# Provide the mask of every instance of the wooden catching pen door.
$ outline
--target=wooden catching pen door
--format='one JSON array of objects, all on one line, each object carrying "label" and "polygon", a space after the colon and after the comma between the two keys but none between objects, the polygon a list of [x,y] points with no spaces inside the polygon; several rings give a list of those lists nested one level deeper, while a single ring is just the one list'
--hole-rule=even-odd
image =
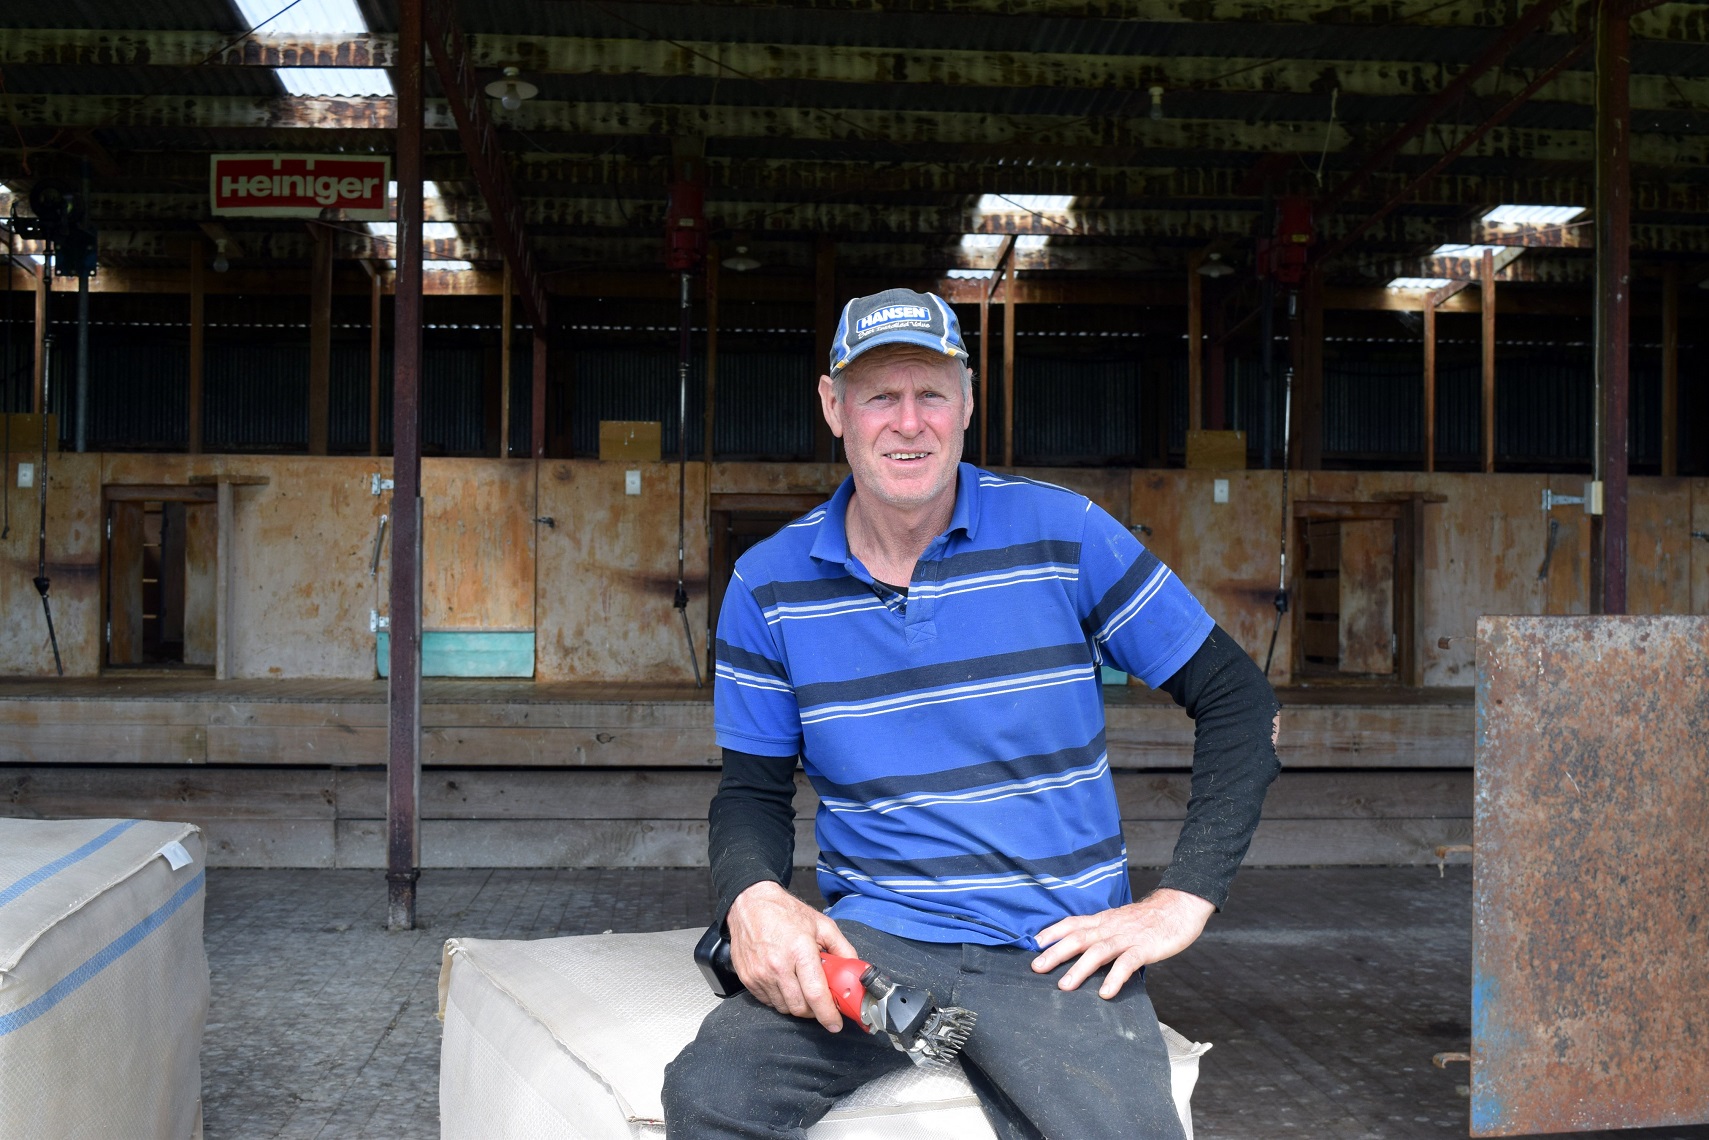
[{"label": "wooden catching pen door", "polygon": [[107,508],[105,667],[211,668],[215,662],[217,630],[217,493],[214,487],[117,485],[105,488]]},{"label": "wooden catching pen door", "polygon": [[1299,566],[1294,575],[1295,673],[1303,678],[1383,681],[1417,684],[1415,581],[1418,505],[1415,499],[1379,502],[1335,502],[1300,500],[1293,505]]}]

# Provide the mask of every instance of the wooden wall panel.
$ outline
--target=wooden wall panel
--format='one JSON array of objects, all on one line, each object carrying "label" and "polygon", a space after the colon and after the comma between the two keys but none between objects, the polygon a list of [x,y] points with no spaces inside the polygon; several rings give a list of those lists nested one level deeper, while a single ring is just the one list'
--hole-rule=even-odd
[{"label": "wooden wall panel", "polygon": [[[369,476],[389,473],[389,460],[367,458],[124,454],[52,456],[49,534],[54,613],[69,676],[94,676],[103,652],[101,485],[109,483],[177,483],[221,473],[265,475],[268,486],[234,488],[231,669],[235,677],[372,678],[375,651],[367,620],[386,584],[367,575],[375,523],[393,504],[368,493]],[[554,461],[541,468],[541,500],[528,515],[553,515],[559,526],[519,537],[514,528],[533,487],[527,462],[446,459],[427,464],[467,492],[436,497],[443,532],[461,552],[444,566],[499,568],[503,588],[482,594],[465,569],[450,571],[428,596],[447,601],[436,620],[527,624],[528,599],[539,607],[538,652],[542,680],[680,682],[691,677],[680,621],[669,603],[675,584],[675,471],[669,463],[646,467],[641,497],[622,496],[621,465]],[[1294,477],[1295,497],[1364,499],[1416,492],[1446,500],[1424,505],[1418,640],[1424,683],[1436,687],[1468,686],[1473,624],[1484,613],[1583,612],[1586,559],[1581,508],[1556,508],[1560,531],[1548,574],[1539,577],[1549,536],[1540,491],[1580,494],[1583,476],[1314,472]],[[1151,526],[1143,540],[1172,566],[1256,658],[1262,659],[1272,625],[1280,472],[1027,470],[1090,494],[1125,523]],[[1709,543],[1688,538],[1691,530],[1709,531],[1709,480],[1688,484],[1649,478],[1633,480],[1632,586],[1634,607],[1709,610]],[[34,578],[34,491],[7,486],[14,526],[0,549],[0,675],[47,675],[53,670]],[[846,470],[842,465],[719,463],[712,468],[714,494],[828,494]],[[704,466],[693,464],[689,500],[689,585],[697,648],[704,655],[705,505]],[[538,594],[523,590],[528,539],[537,540]],[[187,641],[202,645],[215,632],[187,611]],[[1230,503],[1211,503],[1212,480],[1230,478]],[[1288,621],[1276,658],[1291,663]]]},{"label": "wooden wall panel", "polygon": [[1339,613],[1337,653],[1340,672],[1365,675],[1392,675],[1395,671],[1395,524],[1388,520],[1359,520],[1340,523],[1338,595]]},{"label": "wooden wall panel", "polygon": [[1691,571],[1691,613],[1709,614],[1709,539],[1700,536],[1709,536],[1709,479],[1692,480],[1692,533],[1690,561]]},{"label": "wooden wall panel", "polygon": [[[1554,523],[1552,540],[1546,528],[1544,557],[1539,558],[1538,569],[1542,593],[1542,613],[1563,615],[1589,613],[1589,577],[1590,517],[1580,504],[1554,507],[1545,518],[1545,528]],[[1581,476],[1550,476],[1545,485],[1556,495],[1583,496],[1585,479]]]},{"label": "wooden wall panel", "polygon": [[[625,680],[640,682],[692,682],[694,675],[681,617],[672,604],[677,581],[678,472],[675,464],[583,461],[545,461],[539,475],[539,513],[556,518],[558,526],[541,534],[538,565],[536,678],[543,681]],[[688,615],[703,676],[706,672],[707,582],[708,540],[704,508],[706,464],[694,461],[687,465],[686,585],[689,600]],[[624,471],[641,470],[641,494],[624,494]]]},{"label": "wooden wall panel", "polygon": [[120,666],[141,664],[143,657],[144,504],[140,502],[116,502],[109,505],[110,535],[107,560],[108,580],[108,664]]},{"label": "wooden wall panel", "polygon": [[528,460],[425,459],[422,464],[423,524],[423,629],[494,630],[529,630],[534,629],[535,553],[534,464]]},{"label": "wooden wall panel", "polygon": [[209,503],[192,503],[185,506],[185,563],[184,662],[188,665],[212,666],[215,661],[217,629],[217,505]]},{"label": "wooden wall panel", "polygon": [[[1280,472],[1133,471],[1129,525],[1147,525],[1152,532],[1137,537],[1169,565],[1217,619],[1259,663],[1263,662],[1274,626],[1281,516]],[[1283,622],[1271,676],[1278,683],[1286,678],[1292,653],[1290,623]],[[1215,480],[1228,479],[1230,491],[1228,504],[1213,503]]]},{"label": "wooden wall panel", "polygon": [[1372,500],[1388,495],[1422,494],[1446,500],[1423,503],[1424,572],[1419,577],[1418,624],[1423,683],[1427,686],[1470,686],[1473,680],[1472,650],[1477,616],[1489,613],[1543,613],[1544,587],[1537,574],[1547,543],[1547,522],[1541,511],[1541,494],[1550,477],[1542,475],[1397,472],[1354,473],[1313,471],[1303,476],[1300,497],[1339,500]]},{"label": "wooden wall panel", "polygon": [[225,457],[228,468],[265,473],[272,482],[260,487],[235,487],[230,590],[229,672],[234,677],[366,678],[374,676],[375,650],[368,617],[379,595],[368,571],[377,516],[392,509],[390,494],[375,498],[370,492],[370,474],[389,471],[389,462],[369,458],[289,457],[248,464],[240,457]]},{"label": "wooden wall panel", "polygon": [[1648,477],[1631,480],[1628,520],[1628,613],[1637,614],[1691,613],[1691,580],[1693,509],[1690,479]]},{"label": "wooden wall panel", "polygon": [[[101,581],[104,523],[100,490],[100,456],[95,454],[50,453],[48,464],[47,572],[51,582],[52,613],[67,677],[86,677],[98,674],[104,651],[103,585]],[[0,482],[11,511],[11,532],[0,548],[0,675],[52,676],[55,668],[40,597],[32,583],[38,572],[38,489],[16,487],[16,463],[40,464],[40,452],[13,454],[13,467]]]}]

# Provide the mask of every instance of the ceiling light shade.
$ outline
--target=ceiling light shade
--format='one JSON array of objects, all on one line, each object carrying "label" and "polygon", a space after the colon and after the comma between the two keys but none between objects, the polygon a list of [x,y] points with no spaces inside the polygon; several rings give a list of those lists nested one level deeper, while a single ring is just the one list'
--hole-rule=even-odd
[{"label": "ceiling light shade", "polygon": [[1163,116],[1162,98],[1164,91],[1163,86],[1149,86],[1150,104],[1149,117],[1154,120],[1161,120]]},{"label": "ceiling light shade", "polygon": [[1213,251],[1207,254],[1206,260],[1198,268],[1197,272],[1201,275],[1212,278],[1218,278],[1230,275],[1234,272],[1233,268],[1223,262],[1221,253]]},{"label": "ceiling light shade", "polygon": [[487,84],[484,90],[490,96],[499,100],[505,109],[514,111],[519,108],[524,100],[534,98],[538,93],[538,89],[535,85],[519,79],[519,67],[508,66],[503,69],[504,78]]},{"label": "ceiling light shade", "polygon": [[223,273],[229,270],[230,263],[226,253],[227,239],[216,239],[216,254],[211,265],[215,272]]},{"label": "ceiling light shade", "polygon": [[723,267],[739,272],[747,272],[761,267],[762,262],[750,255],[746,245],[737,245],[735,254],[722,260]]}]

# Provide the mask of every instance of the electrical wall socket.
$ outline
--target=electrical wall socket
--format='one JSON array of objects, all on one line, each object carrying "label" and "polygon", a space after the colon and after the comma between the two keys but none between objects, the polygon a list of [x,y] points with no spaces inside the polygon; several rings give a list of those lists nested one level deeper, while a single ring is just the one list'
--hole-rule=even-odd
[{"label": "electrical wall socket", "polygon": [[21,488],[28,488],[34,486],[35,478],[35,464],[31,463],[20,462],[18,465],[17,486]]},{"label": "electrical wall socket", "polygon": [[1213,501],[1218,504],[1225,504],[1229,502],[1229,480],[1224,478],[1214,479],[1213,488]]},{"label": "electrical wall socket", "polygon": [[641,472],[637,469],[630,469],[625,471],[624,486],[624,494],[637,497],[641,492]]}]

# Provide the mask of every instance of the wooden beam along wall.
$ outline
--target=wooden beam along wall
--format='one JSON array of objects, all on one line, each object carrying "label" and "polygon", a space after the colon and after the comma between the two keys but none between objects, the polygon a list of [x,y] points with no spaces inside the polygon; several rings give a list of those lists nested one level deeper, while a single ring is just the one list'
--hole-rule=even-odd
[{"label": "wooden beam along wall", "polygon": [[[809,198],[915,194],[975,196],[986,192],[1055,194],[1118,199],[1233,199],[1257,209],[1262,188],[1253,186],[1247,164],[1243,163],[1171,165],[1013,164],[994,166],[939,156],[929,164],[877,167],[870,163],[810,155],[788,158],[712,154],[706,159],[707,187],[714,200],[758,192],[796,194]],[[517,178],[535,197],[546,192],[570,197],[577,186],[604,192],[616,189],[654,197],[670,167],[667,160],[643,154],[552,154],[531,149],[507,153]],[[1592,197],[1590,180],[1565,174],[1500,169],[1472,174],[1444,172],[1416,191],[1410,201],[1424,207],[1478,207],[1492,200],[1558,205],[1582,205]],[[192,152],[128,152],[114,156],[116,175],[137,184],[157,183],[168,200],[167,183],[194,183],[206,177],[206,156]],[[1635,210],[1701,214],[1709,208],[1709,183],[1672,180],[1668,168],[1635,171],[1633,198]],[[445,187],[458,188],[469,179],[467,164],[457,153],[436,153],[425,157],[427,176]],[[1411,177],[1398,170],[1371,175],[1365,201],[1384,201]],[[0,155],[0,176],[24,177],[14,154]],[[31,161],[51,167],[57,155],[41,151]],[[1304,193],[1313,182],[1308,172],[1297,188]]]}]

